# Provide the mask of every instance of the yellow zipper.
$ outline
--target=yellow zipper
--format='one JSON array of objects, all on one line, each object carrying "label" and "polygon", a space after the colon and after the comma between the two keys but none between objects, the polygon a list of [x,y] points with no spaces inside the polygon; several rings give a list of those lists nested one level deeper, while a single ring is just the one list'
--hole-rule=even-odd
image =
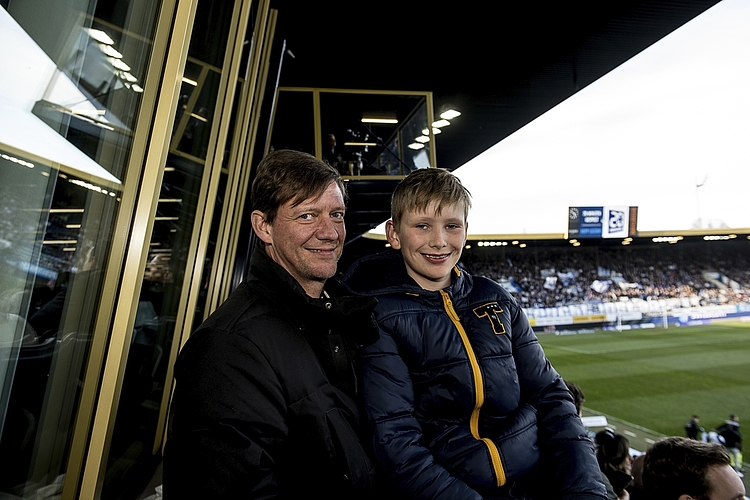
[{"label": "yellow zipper", "polygon": [[504,470],[497,447],[490,439],[480,437],[478,428],[479,416],[480,410],[484,403],[484,391],[482,374],[476,357],[465,330],[462,325],[458,316],[453,307],[452,302],[448,294],[444,291],[440,290],[446,312],[456,328],[463,343],[469,359],[473,374],[475,394],[476,398],[470,421],[470,430],[474,438],[483,441],[488,448],[495,473],[498,487],[503,486],[506,482],[506,478]]}]

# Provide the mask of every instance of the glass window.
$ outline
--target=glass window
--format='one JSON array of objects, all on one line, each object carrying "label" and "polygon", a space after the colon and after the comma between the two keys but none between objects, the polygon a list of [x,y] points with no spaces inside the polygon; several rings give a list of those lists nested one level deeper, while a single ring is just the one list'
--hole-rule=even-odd
[{"label": "glass window", "polygon": [[5,48],[0,57],[0,154],[0,272],[0,464],[0,495],[28,496],[60,487],[65,476],[85,368],[89,359],[93,327],[102,290],[103,272],[110,254],[115,223],[131,153],[133,134],[141,105],[159,2],[133,1],[104,2],[6,1],[0,9],[0,40]]}]

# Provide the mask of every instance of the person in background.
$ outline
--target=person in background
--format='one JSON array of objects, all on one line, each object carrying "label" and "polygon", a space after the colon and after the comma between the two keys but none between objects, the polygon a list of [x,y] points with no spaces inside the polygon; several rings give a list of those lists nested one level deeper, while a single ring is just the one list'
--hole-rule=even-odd
[{"label": "person in background", "polygon": [[630,496],[628,489],[631,485],[633,478],[631,469],[632,463],[629,440],[623,435],[615,432],[608,428],[596,433],[595,440],[597,448],[597,459],[601,470],[606,480],[605,482],[610,500],[629,500]]},{"label": "person in background", "polygon": [[733,468],[742,476],[744,473],[742,466],[742,436],[740,432],[740,428],[739,417],[735,414],[731,414],[728,419],[717,429],[718,434],[724,439],[724,445],[729,453]]},{"label": "person in background", "polygon": [[692,439],[699,440],[699,434],[705,431],[703,428],[699,426],[700,419],[698,415],[692,415],[691,419],[686,422],[685,427],[686,438]]},{"label": "person in background", "polygon": [[331,133],[327,135],[327,142],[323,147],[323,159],[326,161],[340,173],[344,174],[348,173],[344,160],[343,160],[341,151],[337,145],[337,142],[335,134]]},{"label": "person in background", "polygon": [[643,487],[648,499],[655,500],[744,500],[746,491],[742,481],[730,465],[730,458],[723,447],[716,443],[706,443],[682,437],[668,437],[660,440],[650,446],[645,455],[642,474]]},{"label": "person in background", "polygon": [[351,296],[333,279],[345,240],[345,187],[339,174],[329,165],[308,154],[279,149],[261,160],[251,190],[252,207],[251,222],[257,241],[250,260],[249,275],[214,313],[192,334],[180,352],[175,369],[176,382],[163,463],[163,494],[165,499],[314,498],[339,499],[374,499],[374,471],[367,442],[361,440],[355,357],[360,347],[376,341],[378,333],[372,315],[375,299]]},{"label": "person in background", "polygon": [[390,498],[465,500],[520,498],[531,499],[606,499],[606,494],[596,462],[594,452],[563,379],[549,363],[521,307],[500,284],[485,278],[472,276],[457,266],[466,241],[470,194],[454,175],[441,168],[424,168],[411,173],[398,184],[391,199],[391,219],[386,224],[386,235],[392,249],[357,260],[348,270],[343,281],[356,293],[379,298],[375,311],[381,338],[362,352],[363,399],[373,434],[374,452],[379,469],[395,492]]}]

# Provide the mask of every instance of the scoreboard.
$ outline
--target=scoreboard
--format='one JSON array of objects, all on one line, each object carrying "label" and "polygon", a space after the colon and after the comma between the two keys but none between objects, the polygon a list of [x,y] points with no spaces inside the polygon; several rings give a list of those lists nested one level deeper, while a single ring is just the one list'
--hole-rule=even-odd
[{"label": "scoreboard", "polygon": [[637,207],[610,206],[569,207],[568,224],[568,238],[584,239],[591,238],[623,238],[637,236]]}]

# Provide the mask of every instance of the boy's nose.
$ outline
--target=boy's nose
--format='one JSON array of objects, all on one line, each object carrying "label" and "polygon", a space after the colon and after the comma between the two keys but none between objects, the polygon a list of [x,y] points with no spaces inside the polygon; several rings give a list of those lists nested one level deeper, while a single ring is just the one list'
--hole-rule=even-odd
[{"label": "boy's nose", "polygon": [[442,231],[433,231],[431,237],[430,246],[437,248],[441,248],[446,246],[446,239]]}]

